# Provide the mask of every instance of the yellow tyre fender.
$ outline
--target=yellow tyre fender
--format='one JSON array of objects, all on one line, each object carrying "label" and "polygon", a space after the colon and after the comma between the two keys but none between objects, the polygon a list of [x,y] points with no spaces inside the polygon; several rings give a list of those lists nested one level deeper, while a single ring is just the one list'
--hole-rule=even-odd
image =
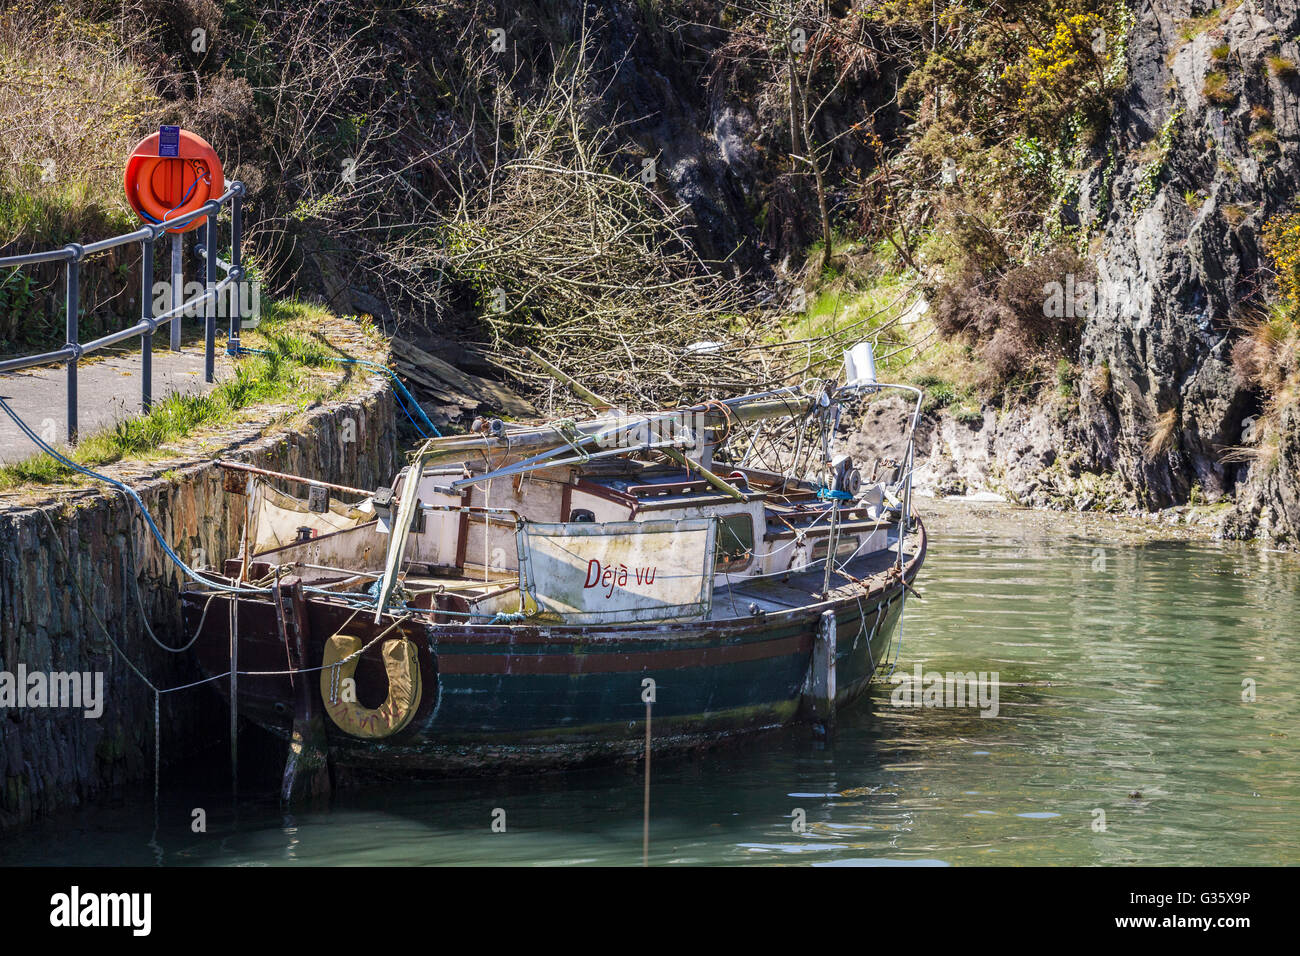
[{"label": "yellow tyre fender", "polygon": [[403,638],[382,642],[381,652],[389,683],[388,696],[378,708],[367,708],[355,701],[355,683],[343,683],[353,678],[357,664],[356,658],[341,664],[336,663],[359,651],[365,644],[358,638],[343,634],[334,634],[325,644],[320,675],[321,694],[326,712],[339,729],[352,736],[365,739],[380,739],[388,737],[403,729],[418,710],[421,696],[421,684],[418,650],[412,642]]}]

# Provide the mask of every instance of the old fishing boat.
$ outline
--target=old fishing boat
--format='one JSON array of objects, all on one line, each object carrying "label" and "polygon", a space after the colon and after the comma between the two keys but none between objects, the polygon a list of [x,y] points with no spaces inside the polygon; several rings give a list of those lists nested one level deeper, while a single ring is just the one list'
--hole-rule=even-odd
[{"label": "old fishing boat", "polygon": [[687,749],[800,720],[823,722],[862,693],[886,664],[908,591],[925,558],[926,530],[910,513],[910,479],[919,392],[894,456],[857,464],[835,450],[835,427],[845,400],[903,386],[878,385],[870,368],[845,387],[827,383],[815,393],[786,389],[634,415],[607,408],[585,419],[523,424],[482,421],[467,435],[429,439],[387,487],[355,489],[226,462],[226,486],[246,515],[241,551],[184,593],[185,615],[204,669],[234,693],[238,713],[302,747],[321,746],[339,763],[383,768],[476,771],[573,766],[640,753],[650,704],[655,752]]}]

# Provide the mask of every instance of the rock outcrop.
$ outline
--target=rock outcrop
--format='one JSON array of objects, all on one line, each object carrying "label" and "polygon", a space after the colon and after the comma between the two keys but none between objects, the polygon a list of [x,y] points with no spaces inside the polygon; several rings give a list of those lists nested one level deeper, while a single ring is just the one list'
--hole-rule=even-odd
[{"label": "rock outcrop", "polygon": [[1300,3],[1251,0],[1218,8],[1185,0],[1157,0],[1139,5],[1129,40],[1129,85],[1080,185],[1077,217],[1093,233],[1097,295],[1083,322],[1078,362],[1083,371],[1073,405],[1054,396],[1039,407],[985,412],[983,422],[960,422],[941,412],[925,433],[922,476],[937,488],[987,487],[1027,503],[1054,507],[1167,508],[1193,500],[1232,501],[1221,530],[1228,537],[1261,537],[1289,547],[1300,544],[1300,436],[1296,409],[1285,414],[1281,455],[1273,462],[1227,453],[1249,446],[1249,419],[1260,413],[1262,400],[1232,373],[1231,348],[1250,309],[1266,303],[1269,275],[1260,232],[1268,218],[1293,206],[1300,191],[1300,48]]}]

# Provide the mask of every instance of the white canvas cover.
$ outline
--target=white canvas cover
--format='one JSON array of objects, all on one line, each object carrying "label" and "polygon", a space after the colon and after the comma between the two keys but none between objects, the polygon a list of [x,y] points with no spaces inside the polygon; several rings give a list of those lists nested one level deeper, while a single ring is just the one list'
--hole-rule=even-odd
[{"label": "white canvas cover", "polygon": [[565,624],[589,624],[684,620],[705,616],[711,608],[716,520],[711,517],[619,522],[524,523],[518,534],[522,586],[536,603],[540,614],[562,620]]},{"label": "white canvas cover", "polygon": [[253,554],[259,554],[294,543],[297,539],[298,527],[310,526],[319,536],[351,528],[374,518],[367,514],[331,498],[327,513],[314,513],[309,510],[307,502],[279,491],[259,480],[254,491],[255,498],[251,509],[252,523]]}]

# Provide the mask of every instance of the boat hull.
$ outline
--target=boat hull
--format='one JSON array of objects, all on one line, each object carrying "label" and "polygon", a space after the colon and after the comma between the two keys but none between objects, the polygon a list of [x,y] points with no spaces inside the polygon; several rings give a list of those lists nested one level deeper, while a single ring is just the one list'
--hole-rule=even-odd
[{"label": "boat hull", "polygon": [[[924,555],[924,534],[902,574],[849,585],[806,607],[719,621],[588,627],[466,624],[415,619],[373,621],[373,616],[326,596],[307,595],[302,661],[281,628],[271,600],[240,598],[237,602],[239,646],[238,712],[287,740],[305,699],[324,720],[332,758],[341,764],[387,770],[476,773],[567,768],[639,756],[644,751],[647,679],[653,680],[652,730],[655,754],[706,748],[741,736],[816,717],[810,704],[814,651],[826,610],[835,614],[835,705],[842,708],[860,696],[880,669],[897,628],[908,582],[916,575]],[[380,650],[385,642],[404,637],[418,652],[420,695],[413,714],[391,736],[364,740],[343,731],[325,710],[320,668],[327,638],[344,630],[370,647],[357,659],[355,694],[361,707],[378,708],[388,693],[389,679]],[[203,626],[197,646],[202,667],[213,676],[230,670],[229,597],[193,592],[184,597],[188,627]]]}]

